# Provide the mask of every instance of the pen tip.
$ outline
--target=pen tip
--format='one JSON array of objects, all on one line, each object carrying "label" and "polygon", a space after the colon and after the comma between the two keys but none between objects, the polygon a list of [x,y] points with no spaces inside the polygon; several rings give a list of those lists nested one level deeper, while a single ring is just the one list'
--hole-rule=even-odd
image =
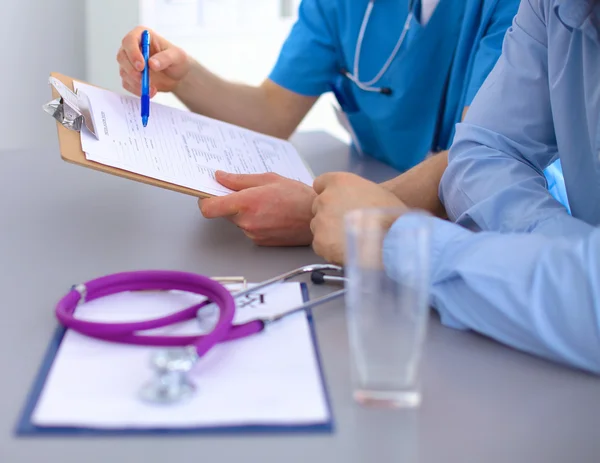
[{"label": "pen tip", "polygon": [[148,118],[147,117],[143,117],[142,120],[143,126],[146,127],[148,122]]}]

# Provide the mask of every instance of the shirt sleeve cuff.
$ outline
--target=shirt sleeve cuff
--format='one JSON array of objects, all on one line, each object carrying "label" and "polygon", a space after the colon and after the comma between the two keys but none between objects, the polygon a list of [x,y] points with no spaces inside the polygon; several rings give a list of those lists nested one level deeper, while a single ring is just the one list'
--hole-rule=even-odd
[{"label": "shirt sleeve cuff", "polygon": [[[385,238],[383,246],[383,264],[386,271],[391,278],[398,281],[403,279],[403,272],[409,271],[401,264],[411,259],[403,259],[402,254],[408,252],[410,246],[414,246],[413,242],[408,245],[403,238],[408,231],[420,229],[429,236],[425,264],[428,268],[429,280],[429,295],[433,294],[433,287],[437,281],[438,270],[443,268],[444,253],[452,242],[469,238],[474,233],[451,222],[435,217],[421,213],[407,213],[395,221]],[[441,320],[444,325],[458,329],[465,329],[464,325],[447,313],[440,312]]]},{"label": "shirt sleeve cuff", "polygon": [[299,73],[293,69],[287,69],[286,63],[278,63],[268,76],[269,80],[283,88],[290,91],[303,96],[313,97],[317,97],[329,91],[330,90],[329,81],[315,80]]}]

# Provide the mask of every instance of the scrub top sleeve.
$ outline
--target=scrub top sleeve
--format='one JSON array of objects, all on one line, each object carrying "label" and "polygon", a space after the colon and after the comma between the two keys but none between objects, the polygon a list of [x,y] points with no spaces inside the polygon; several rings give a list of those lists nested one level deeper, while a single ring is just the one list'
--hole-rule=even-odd
[{"label": "scrub top sleeve", "polygon": [[465,102],[465,106],[470,106],[472,101],[501,54],[504,37],[516,14],[519,6],[520,0],[499,0],[496,5],[488,26],[481,39],[477,48],[473,64],[473,68],[466,95]]},{"label": "scrub top sleeve", "polygon": [[300,5],[298,13],[298,19],[283,45],[275,65],[269,76],[270,80],[283,87],[293,92],[308,96],[318,96],[330,90],[330,86],[338,72],[337,57],[338,46],[334,30],[337,2],[328,1],[326,10],[321,0],[303,0]]}]

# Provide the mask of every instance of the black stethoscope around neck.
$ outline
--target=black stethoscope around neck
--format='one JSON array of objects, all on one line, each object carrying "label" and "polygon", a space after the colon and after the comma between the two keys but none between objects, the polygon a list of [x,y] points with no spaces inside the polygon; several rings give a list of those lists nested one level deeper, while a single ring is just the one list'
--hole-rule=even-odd
[{"label": "black stethoscope around neck", "polygon": [[357,85],[361,90],[380,93],[386,95],[391,95],[393,90],[389,87],[379,87],[375,86],[388,69],[401,47],[408,32],[413,15],[413,8],[414,0],[409,0],[408,5],[408,14],[404,25],[398,40],[394,48],[386,61],[374,78],[364,82],[359,79],[359,71],[360,55],[366,29],[374,6],[375,0],[369,0],[363,19],[357,40],[355,50],[353,68],[353,72],[351,73],[345,69],[339,70],[342,74]]}]

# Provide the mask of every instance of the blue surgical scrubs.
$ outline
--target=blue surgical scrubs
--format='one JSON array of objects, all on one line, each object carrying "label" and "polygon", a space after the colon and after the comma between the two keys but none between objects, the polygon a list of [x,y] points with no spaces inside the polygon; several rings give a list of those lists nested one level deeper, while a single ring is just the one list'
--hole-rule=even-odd
[{"label": "blue surgical scrubs", "polygon": [[[369,0],[303,0],[299,9],[299,17],[284,45],[269,78],[278,85],[302,95],[317,96],[333,90],[357,137],[362,151],[402,171],[409,169],[423,160],[429,152],[447,149],[451,144],[455,124],[461,120],[464,107],[469,105],[475,94],[501,53],[502,40],[518,8],[519,0],[441,0],[425,27],[420,24],[420,0],[415,1],[413,7],[414,16],[404,43],[385,74],[374,86],[392,88],[391,96],[363,90],[341,74],[342,68],[352,72],[357,38]],[[380,70],[396,44],[408,14],[409,0],[376,0],[365,35],[360,58],[359,79],[364,82],[372,79]]]}]

